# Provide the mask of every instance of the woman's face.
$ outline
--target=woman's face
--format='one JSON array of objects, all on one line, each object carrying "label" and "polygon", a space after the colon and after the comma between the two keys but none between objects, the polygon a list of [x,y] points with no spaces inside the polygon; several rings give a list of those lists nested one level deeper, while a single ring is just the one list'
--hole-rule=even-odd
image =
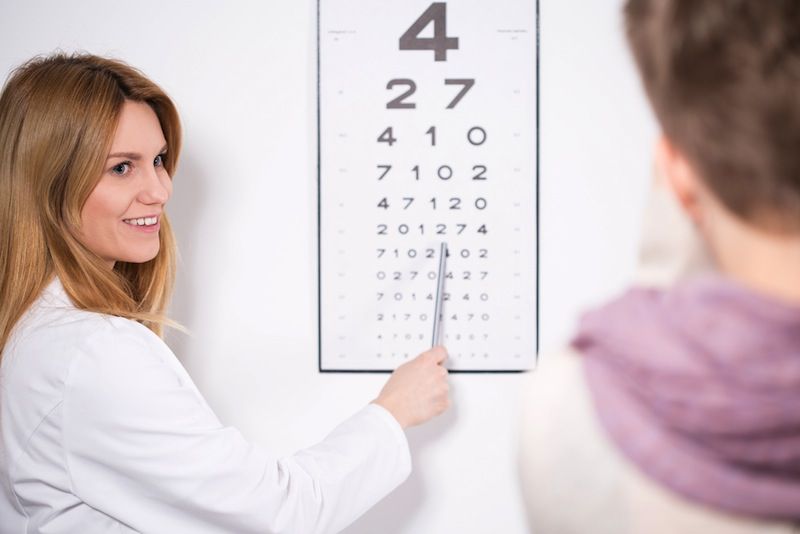
[{"label": "woman's face", "polygon": [[83,244],[113,267],[115,262],[143,263],[153,259],[159,251],[159,228],[164,207],[172,192],[172,181],[164,166],[166,158],[166,143],[158,118],[150,106],[144,103],[127,101],[124,105],[101,179],[89,196],[81,212],[81,226],[79,238]]}]

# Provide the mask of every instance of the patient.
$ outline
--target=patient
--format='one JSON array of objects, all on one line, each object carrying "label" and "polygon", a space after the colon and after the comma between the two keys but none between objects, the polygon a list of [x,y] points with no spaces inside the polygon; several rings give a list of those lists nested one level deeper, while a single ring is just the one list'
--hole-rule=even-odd
[{"label": "patient", "polygon": [[[525,392],[520,450],[522,487],[531,529],[536,533],[795,533],[800,522],[800,3],[795,0],[627,0],[625,14],[628,37],[642,80],[663,132],[655,151],[661,184],[694,230],[701,248],[676,235],[682,223],[659,207],[646,239],[643,276],[634,288],[582,319],[570,348],[558,354],[544,354]],[[701,250],[707,251],[711,265],[702,269]]]}]

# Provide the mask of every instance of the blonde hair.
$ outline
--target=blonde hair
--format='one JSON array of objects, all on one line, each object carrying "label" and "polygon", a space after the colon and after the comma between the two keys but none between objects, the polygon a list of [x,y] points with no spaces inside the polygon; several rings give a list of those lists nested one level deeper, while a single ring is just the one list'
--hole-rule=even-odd
[{"label": "blonde hair", "polygon": [[0,96],[0,352],[5,345],[15,325],[55,275],[59,278],[71,300],[77,308],[137,320],[160,336],[164,324],[170,324],[164,313],[173,289],[176,258],[175,243],[167,215],[161,217],[160,250],[154,259],[140,264],[117,262],[113,270],[76,239],[83,206],[100,179],[123,104],[128,100],[149,104],[157,115],[170,152],[164,166],[173,177],[181,145],[181,129],[177,110],[168,96],[139,71],[121,62],[92,55],[58,53],[33,59],[13,71]]}]

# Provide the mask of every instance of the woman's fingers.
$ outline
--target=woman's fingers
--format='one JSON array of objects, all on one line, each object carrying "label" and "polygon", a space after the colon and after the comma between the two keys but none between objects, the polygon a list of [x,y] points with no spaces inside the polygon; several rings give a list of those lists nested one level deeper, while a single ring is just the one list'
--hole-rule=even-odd
[{"label": "woman's fingers", "polygon": [[447,351],[442,347],[435,347],[397,368],[390,377],[375,402],[388,410],[404,428],[420,424],[425,422],[446,410],[450,406],[449,387],[447,381],[448,373],[442,364],[447,359]]}]

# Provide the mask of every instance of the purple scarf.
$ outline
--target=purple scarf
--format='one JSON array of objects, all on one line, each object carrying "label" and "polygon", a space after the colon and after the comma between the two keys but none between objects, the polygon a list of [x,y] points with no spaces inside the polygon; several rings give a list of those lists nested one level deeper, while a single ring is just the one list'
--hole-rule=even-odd
[{"label": "purple scarf", "polygon": [[773,301],[726,279],[709,277],[686,283],[670,290],[632,289],[617,300],[584,317],[573,345],[585,355],[585,372],[596,410],[606,431],[623,454],[650,477],[690,499],[732,512],[761,517],[800,520],[800,308]]}]

